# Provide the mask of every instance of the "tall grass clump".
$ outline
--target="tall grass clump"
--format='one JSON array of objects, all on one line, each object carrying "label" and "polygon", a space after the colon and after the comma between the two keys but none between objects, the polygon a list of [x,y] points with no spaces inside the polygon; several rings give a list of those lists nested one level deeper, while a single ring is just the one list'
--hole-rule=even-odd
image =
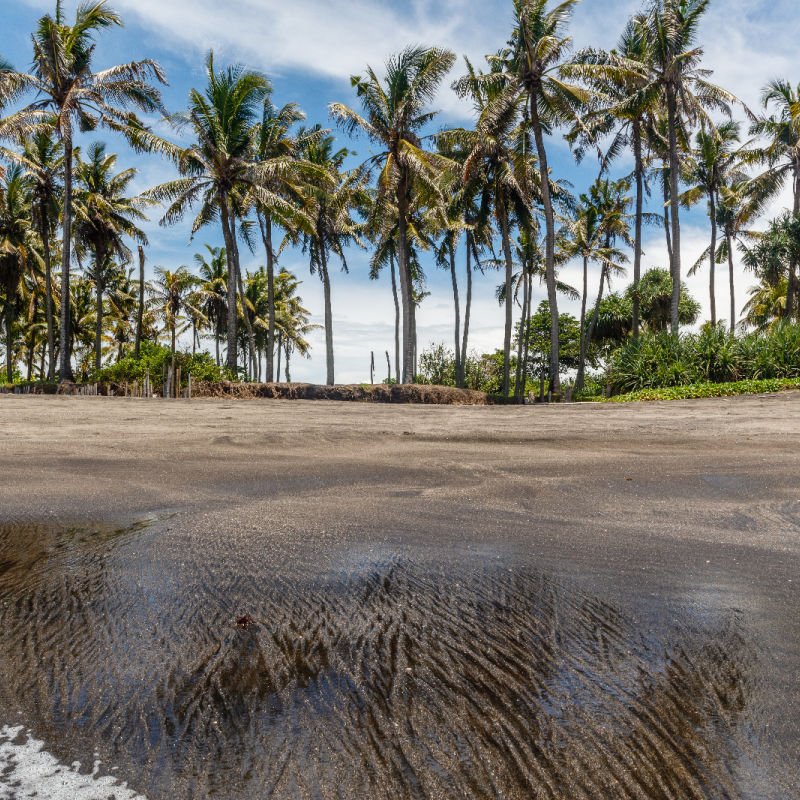
[{"label": "tall grass clump", "polygon": [[723,383],[750,380],[800,378],[800,325],[785,323],[775,327],[770,333],[754,332],[736,335],[724,329],[722,325],[705,327],[701,332],[675,336],[668,332],[641,335],[637,340],[631,340],[614,351],[609,361],[608,376],[614,394],[702,383]]}]

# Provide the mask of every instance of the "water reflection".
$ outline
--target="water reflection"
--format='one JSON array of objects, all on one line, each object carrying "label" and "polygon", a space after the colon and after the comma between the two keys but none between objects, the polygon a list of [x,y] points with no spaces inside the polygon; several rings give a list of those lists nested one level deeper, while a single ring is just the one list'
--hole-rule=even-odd
[{"label": "water reflection", "polygon": [[26,723],[70,752],[100,748],[132,786],[152,798],[532,798],[720,798],[741,796],[737,774],[758,746],[748,720],[757,661],[735,614],[714,618],[713,627],[676,623],[668,634],[654,638],[619,609],[529,565],[473,556],[363,551],[314,577],[272,572],[262,554],[232,549],[224,560],[212,560],[200,545],[167,559],[156,536],[144,537],[131,527],[0,526],[0,624],[5,642],[0,655],[0,711],[24,710]]}]

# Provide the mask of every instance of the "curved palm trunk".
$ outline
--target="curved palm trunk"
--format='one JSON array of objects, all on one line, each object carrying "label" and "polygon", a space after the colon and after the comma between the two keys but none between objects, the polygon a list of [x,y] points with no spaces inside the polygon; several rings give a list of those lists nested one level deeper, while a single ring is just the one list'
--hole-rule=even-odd
[{"label": "curved palm trunk", "polygon": [[59,356],[59,381],[74,381],[71,360],[70,278],[72,206],[72,170],[73,154],[72,135],[69,120],[66,120],[62,138],[64,146],[64,178],[62,256],[61,273],[61,300]]},{"label": "curved palm trunk", "polygon": [[276,337],[276,342],[277,358],[275,378],[278,383],[280,380],[281,353],[283,348],[282,345],[282,337],[279,333]]},{"label": "curved palm trunk", "polygon": [[287,338],[285,345],[285,379],[287,383],[291,383],[290,370],[290,352],[291,352],[289,340]]},{"label": "curved palm trunk", "polygon": [[549,183],[549,172],[547,158],[535,95],[531,93],[530,102],[531,116],[538,156],[541,182],[541,189],[546,228],[545,247],[545,273],[551,320],[551,341],[549,365],[550,392],[560,392],[559,322],[555,269],[555,223]]},{"label": "curved palm trunk", "polygon": [[465,238],[466,244],[466,270],[467,284],[461,354],[462,360],[461,387],[466,386],[466,372],[468,345],[468,337],[471,311],[472,291],[471,246],[471,240],[468,232]]},{"label": "curved palm trunk", "polygon": [[[323,285],[324,295],[324,315],[326,350],[326,377],[327,385],[334,385],[334,362],[332,318],[331,288],[329,275],[327,265],[327,258],[324,246],[320,248],[320,268]],[[288,374],[288,362],[289,354],[287,341],[286,361],[287,359],[287,376]]]},{"label": "curved palm trunk", "polygon": [[234,255],[233,237],[230,226],[230,219],[227,194],[219,193],[219,204],[222,221],[223,233],[226,249],[226,258],[228,269],[227,292],[227,344],[226,365],[228,369],[235,373],[238,369],[236,296],[237,292],[237,270]]},{"label": "curved palm trunk", "polygon": [[248,372],[251,376],[254,371],[256,355],[255,354],[255,342],[247,300],[239,267],[238,250],[235,255],[236,265],[236,272],[238,289],[243,308],[243,314],[247,335],[250,368]]},{"label": "curved palm trunk", "polygon": [[735,301],[734,268],[732,253],[732,238],[729,232],[726,231],[726,246],[728,259],[729,273],[730,307],[731,314],[730,319],[730,332],[734,334],[737,315]]},{"label": "curved palm trunk", "polygon": [[455,237],[451,236],[449,251],[450,270],[454,301],[455,323],[455,381],[457,386],[461,386],[463,382],[463,371],[460,336],[460,304],[455,262]]},{"label": "curved palm trunk", "polygon": [[679,303],[681,279],[681,257],[680,234],[678,173],[679,169],[677,139],[677,100],[675,94],[675,86],[671,82],[667,86],[667,99],[669,142],[670,176],[670,207],[672,238],[672,275],[673,279],[671,303],[671,331],[676,336],[679,331]]},{"label": "curved palm trunk", "polygon": [[[584,255],[583,262],[583,286],[581,302],[580,329],[579,348],[580,358],[575,383],[575,390],[579,391],[583,389],[584,385],[585,358],[586,346],[586,334],[585,327],[586,307],[588,292],[588,257]],[[636,311],[633,319],[636,319]],[[602,280],[601,282],[601,291],[602,289]]]},{"label": "curved palm trunk", "polygon": [[717,231],[715,193],[712,189],[709,196],[711,223],[711,231],[710,270],[709,285],[711,322],[712,326],[716,326],[717,320],[716,315],[715,282],[716,250]]},{"label": "curved palm trunk", "polygon": [[48,364],[47,380],[52,381],[55,376],[55,344],[54,309],[52,285],[52,261],[50,249],[49,226],[49,219],[44,202],[42,203],[39,215],[39,221],[40,235],[42,240],[43,256],[45,264],[46,300],[47,342]]},{"label": "curved palm trunk", "polygon": [[415,369],[414,324],[414,306],[412,286],[408,255],[407,226],[408,207],[406,181],[404,175],[400,181],[397,189],[398,211],[398,239],[397,246],[402,305],[402,354],[403,358],[402,377],[402,384],[413,383]]},{"label": "curved palm trunk", "polygon": [[[641,276],[642,236],[643,208],[643,177],[642,142],[640,124],[638,120],[633,123],[633,145],[635,164],[636,198],[634,245],[634,260],[633,269],[634,273],[633,290],[633,309],[632,331],[634,340],[639,337],[640,311],[639,284]],[[583,321],[581,330],[583,333]]]},{"label": "curved palm trunk", "polygon": [[[138,246],[139,264],[139,293],[137,310],[136,331],[134,357],[138,360],[140,353],[140,349],[142,337],[143,327],[144,293],[145,287],[144,276],[145,256],[143,246]],[[219,363],[219,357],[216,362]]]},{"label": "curved palm trunk", "polygon": [[663,215],[666,243],[670,268],[670,274],[672,277],[673,259],[672,240],[670,230],[669,185],[667,184],[669,171],[667,162],[663,161],[664,171],[664,177],[662,181],[663,197]]},{"label": "curved palm trunk", "polygon": [[512,292],[513,264],[510,245],[510,238],[507,211],[505,203],[505,197],[498,197],[497,207],[498,219],[500,225],[505,264],[505,315],[503,385],[502,391],[504,397],[508,397],[510,393],[510,372],[511,338],[513,322]]},{"label": "curved palm trunk", "polygon": [[262,219],[261,213],[257,215],[262,235],[262,240],[266,251],[268,310],[268,322],[266,356],[266,382],[272,382],[274,375],[275,329],[274,267],[274,254],[272,244],[272,224],[271,215],[266,213]]},{"label": "curved palm trunk", "polygon": [[395,378],[397,383],[400,384],[400,324],[401,318],[400,307],[397,290],[394,255],[390,253],[390,259],[391,277],[393,298],[395,309]]}]

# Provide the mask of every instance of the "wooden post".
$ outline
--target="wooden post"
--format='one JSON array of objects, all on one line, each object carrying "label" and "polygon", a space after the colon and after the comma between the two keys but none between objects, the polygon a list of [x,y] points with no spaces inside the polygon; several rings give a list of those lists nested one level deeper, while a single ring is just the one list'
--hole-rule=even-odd
[{"label": "wooden post", "polygon": [[174,396],[176,399],[180,397],[181,385],[181,367],[179,363],[176,368],[175,375],[175,383]]},{"label": "wooden post", "polygon": [[385,351],[387,363],[387,368],[388,372],[387,373],[388,377],[387,380],[387,384],[391,384],[391,362],[390,358],[389,351]]},{"label": "wooden post", "polygon": [[192,378],[191,373],[188,374],[187,389],[187,399],[191,399],[192,382]]}]

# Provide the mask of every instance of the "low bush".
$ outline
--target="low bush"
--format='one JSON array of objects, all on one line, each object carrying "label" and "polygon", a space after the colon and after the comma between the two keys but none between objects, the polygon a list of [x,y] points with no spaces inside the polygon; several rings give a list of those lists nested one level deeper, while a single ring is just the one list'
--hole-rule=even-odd
[{"label": "low bush", "polygon": [[800,378],[800,324],[782,324],[770,333],[731,334],[721,326],[707,326],[699,333],[674,336],[668,332],[643,335],[626,343],[613,352],[609,360],[608,377],[614,393],[634,392],[638,390],[759,380]]},{"label": "low bush", "polygon": [[654,389],[645,389],[609,398],[606,402],[619,403],[641,401],[648,401],[690,399],[731,396],[737,395],[769,393],[800,388],[800,378],[793,379],[773,379],[751,380],[723,383],[702,383]]}]

